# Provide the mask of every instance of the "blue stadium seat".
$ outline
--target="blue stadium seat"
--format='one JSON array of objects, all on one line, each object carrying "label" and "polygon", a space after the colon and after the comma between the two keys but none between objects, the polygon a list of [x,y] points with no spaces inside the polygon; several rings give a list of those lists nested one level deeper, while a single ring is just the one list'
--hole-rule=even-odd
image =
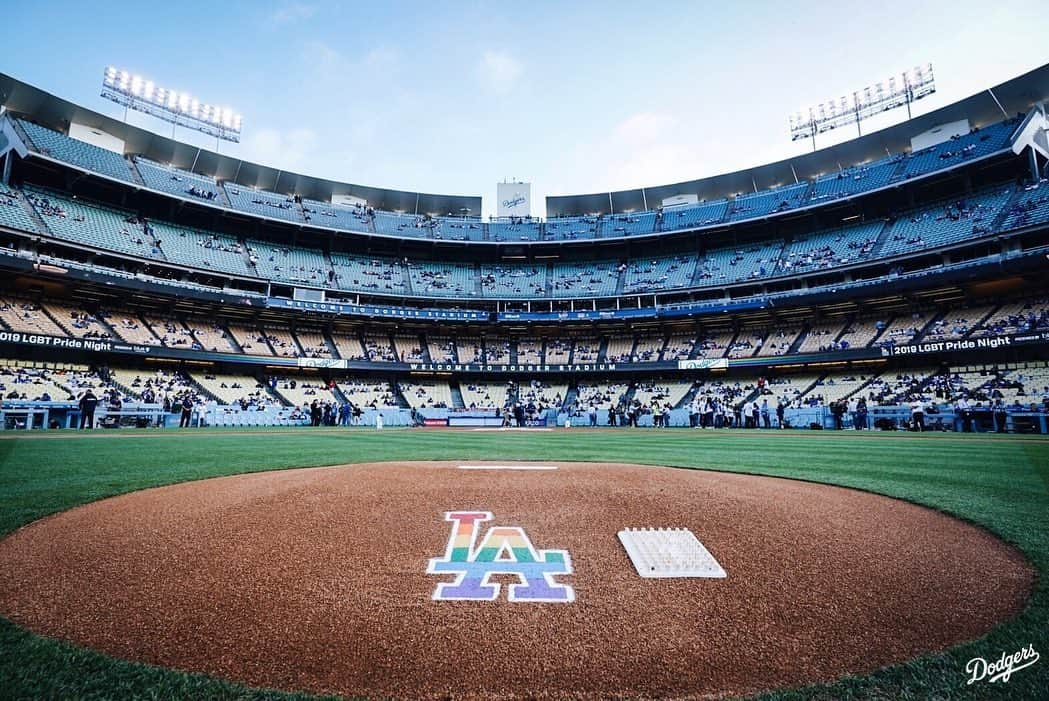
[{"label": "blue stadium seat", "polygon": [[333,286],[334,273],[323,253],[318,250],[299,247],[281,246],[253,240],[247,240],[246,245],[250,260],[261,277],[268,279],[318,287],[328,287]]},{"label": "blue stadium seat", "polygon": [[210,232],[154,221],[149,223],[152,235],[156,238],[165,257],[171,262],[202,269],[219,271],[241,276],[258,277],[257,272],[250,267],[244,246],[235,238],[227,236],[217,235]]},{"label": "blue stadium seat", "polygon": [[1043,180],[1032,188],[1024,190],[1010,206],[1002,224],[1002,229],[1017,229],[1049,221],[1049,181]]},{"label": "blue stadium seat", "polygon": [[785,249],[777,264],[776,272],[782,275],[788,275],[832,268],[850,264],[870,259],[880,233],[885,225],[883,220],[796,237]]},{"label": "blue stadium seat", "polygon": [[1014,192],[1012,188],[999,188],[992,191],[952,201],[945,205],[938,205],[924,208],[896,219],[885,236],[885,242],[879,253],[882,258],[928,248],[933,248],[946,245],[989,232],[991,224]]},{"label": "blue stadium seat", "polygon": [[59,238],[95,248],[120,252],[140,257],[161,260],[163,256],[140,222],[129,212],[86,203],[51,192],[27,187],[25,191],[26,197],[32,204],[52,234]]},{"label": "blue stadium seat", "polygon": [[902,178],[910,178],[951,167],[962,162],[982,157],[1006,148],[1010,137],[1016,126],[1016,120],[1009,120],[997,123],[911,154],[906,158],[902,174]]},{"label": "blue stadium seat", "polygon": [[670,207],[664,209],[659,228],[663,231],[669,231],[713,225],[723,221],[728,211],[728,200],[722,199],[690,205],[685,205]]},{"label": "blue stadium seat", "polygon": [[222,185],[233,208],[237,210],[257,215],[300,223],[305,222],[301,206],[288,196],[250,188],[227,182]]},{"label": "blue stadium seat", "polygon": [[461,263],[437,263],[414,261],[407,263],[413,294],[440,297],[468,298],[477,296],[478,278],[472,265]]},{"label": "blue stadium seat", "polygon": [[415,216],[376,210],[374,214],[374,232],[391,236],[421,238],[433,238],[433,231],[440,226],[436,221]]},{"label": "blue stadium seat", "polygon": [[594,262],[568,263],[559,263],[552,266],[550,273],[551,297],[575,297],[610,296],[615,294],[618,286],[620,264],[614,261],[596,261]]},{"label": "blue stadium seat", "polygon": [[846,198],[889,185],[902,157],[895,157],[845,169],[839,172],[819,177],[814,182],[807,201],[812,204],[817,204],[823,201]]},{"label": "blue stadium seat", "polygon": [[804,204],[803,197],[809,187],[809,183],[804,182],[772,190],[762,191],[738,196],[732,200],[729,210],[728,220],[736,221],[760,217],[796,208]]},{"label": "blue stadium seat", "polygon": [[18,120],[19,125],[23,128],[38,152],[94,172],[128,182],[134,182],[131,167],[123,155],[70,137],[24,120]]},{"label": "blue stadium seat", "polygon": [[480,265],[481,285],[484,296],[496,298],[534,298],[547,296],[546,287],[546,264],[500,264],[498,265]]},{"label": "blue stadium seat", "polygon": [[544,226],[545,231],[544,240],[562,241],[575,240],[583,240],[596,238],[599,230],[599,217],[567,217],[551,219],[546,222]]},{"label": "blue stadium seat", "polygon": [[390,294],[407,294],[408,288],[404,265],[398,261],[386,258],[369,258],[337,253],[332,253],[331,260],[336,275],[335,282],[339,289],[351,291],[363,291]]},{"label": "blue stadium seat", "polygon": [[27,232],[39,232],[38,227],[24,207],[23,194],[16,190],[7,188],[0,182],[0,225]]},{"label": "blue stadium seat", "polygon": [[538,221],[524,222],[516,222],[500,220],[489,222],[488,227],[488,240],[502,242],[525,241],[540,241],[540,225]]},{"label": "blue stadium seat", "polygon": [[229,207],[228,203],[222,195],[222,189],[213,178],[157,163],[141,157],[135,157],[134,162],[146,186],[150,188],[184,197],[188,199],[195,198],[224,207]]},{"label": "blue stadium seat", "polygon": [[354,232],[371,232],[370,220],[371,218],[366,207],[360,206],[337,205],[303,198],[302,204],[305,220],[318,227],[336,229]]},{"label": "blue stadium seat", "polygon": [[768,278],[774,273],[784,246],[782,241],[756,243],[737,247],[715,249],[707,252],[706,256],[700,259],[697,265],[698,269],[696,282],[697,286],[715,286]]},{"label": "blue stadium seat", "polygon": [[625,271],[623,293],[645,292],[690,287],[696,270],[697,258],[694,254],[651,259],[635,260],[629,262]]}]

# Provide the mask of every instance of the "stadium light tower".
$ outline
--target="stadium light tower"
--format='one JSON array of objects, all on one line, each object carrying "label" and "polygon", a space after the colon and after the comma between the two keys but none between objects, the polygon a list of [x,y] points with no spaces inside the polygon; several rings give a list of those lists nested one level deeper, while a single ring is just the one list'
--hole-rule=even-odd
[{"label": "stadium light tower", "polygon": [[104,72],[101,96],[125,107],[125,122],[128,108],[159,118],[172,124],[172,139],[178,125],[213,136],[218,140],[224,140],[239,144],[242,126],[242,116],[231,109],[203,103],[188,93],[159,87],[152,81],[109,65]]},{"label": "stadium light tower", "polygon": [[789,117],[792,141],[811,138],[814,152],[816,148],[815,135],[852,123],[856,124],[858,134],[862,136],[861,121],[877,114],[905,105],[911,119],[911,103],[936,92],[932,63],[928,63],[859,90],[852,92],[851,98],[845,96],[808,108],[806,117],[802,112]]}]

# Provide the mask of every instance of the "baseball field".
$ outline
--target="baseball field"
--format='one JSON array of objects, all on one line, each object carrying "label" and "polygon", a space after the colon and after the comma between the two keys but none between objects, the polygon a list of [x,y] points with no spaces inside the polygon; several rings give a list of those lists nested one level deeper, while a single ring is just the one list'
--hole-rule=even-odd
[{"label": "baseball field", "polygon": [[[1049,440],[1036,436],[610,429],[507,432],[502,431],[302,429],[0,434],[0,699],[292,699],[334,694],[401,698],[754,696],[773,699],[1046,698],[1049,680]],[[438,601],[434,588],[453,579],[432,569],[445,551],[454,560],[448,522],[483,514],[493,522],[489,535],[512,531],[533,539],[536,551],[515,550],[514,562],[542,557],[567,569],[544,580],[553,592],[572,591],[561,603],[533,603],[497,594],[492,601]],[[617,528],[689,526],[728,573],[725,579],[642,580],[615,539]],[[529,466],[540,470],[458,469]]]}]

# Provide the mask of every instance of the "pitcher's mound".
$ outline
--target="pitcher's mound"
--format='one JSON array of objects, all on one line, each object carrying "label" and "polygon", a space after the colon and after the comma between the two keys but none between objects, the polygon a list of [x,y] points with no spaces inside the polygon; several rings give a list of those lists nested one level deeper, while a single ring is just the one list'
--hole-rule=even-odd
[{"label": "pitcher's mound", "polygon": [[[645,696],[682,697],[739,694],[861,673],[979,636],[1021,607],[1032,586],[1033,572],[1018,552],[976,527],[909,503],[845,489],[771,478],[642,466],[555,463],[557,470],[462,470],[457,463],[391,463],[264,473],[189,483],[110,498],[30,525],[0,543],[0,613],[40,633],[65,638],[118,657],[226,677],[252,685],[383,698],[456,698]],[[726,572],[725,579],[641,579],[616,536],[622,528],[689,528]],[[510,595],[512,585],[531,582],[573,595],[548,604]],[[494,600],[443,601],[432,598],[440,583],[445,592],[496,591]],[[448,520],[447,512],[491,513],[489,520]],[[434,558],[453,561],[437,574],[426,574]]]}]

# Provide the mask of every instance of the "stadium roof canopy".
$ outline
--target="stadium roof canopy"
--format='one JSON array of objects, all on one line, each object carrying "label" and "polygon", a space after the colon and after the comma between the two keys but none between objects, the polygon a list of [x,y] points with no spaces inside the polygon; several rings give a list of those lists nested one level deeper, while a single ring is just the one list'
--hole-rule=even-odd
[{"label": "stadium roof canopy", "polygon": [[910,151],[912,138],[937,126],[967,119],[971,126],[979,127],[1027,112],[1037,104],[1049,101],[1049,63],[1016,78],[934,111],[849,141],[774,163],[691,181],[625,190],[574,195],[546,197],[547,218],[598,213],[605,214],[656,209],[665,199],[679,195],[696,195],[700,201],[715,200],[807,180],[851,166]]},{"label": "stadium roof canopy", "polygon": [[124,141],[126,154],[142,155],[146,158],[242,185],[285,194],[295,194],[321,201],[330,201],[333,195],[346,195],[364,199],[372,206],[382,210],[435,215],[467,215],[477,217],[481,215],[481,197],[436,194],[387,189],[334,181],[286,171],[224,155],[166,137],[79,106],[0,72],[0,104],[16,116],[26,116],[38,124],[66,133],[71,123],[98,129]]}]

